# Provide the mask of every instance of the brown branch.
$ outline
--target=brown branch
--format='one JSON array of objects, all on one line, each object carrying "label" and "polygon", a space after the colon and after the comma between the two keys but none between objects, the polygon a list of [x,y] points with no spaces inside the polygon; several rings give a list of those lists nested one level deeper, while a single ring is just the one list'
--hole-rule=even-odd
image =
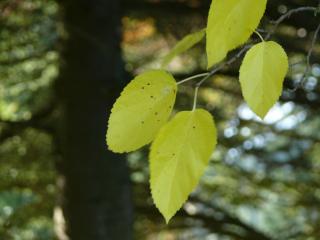
[{"label": "brown branch", "polygon": [[301,76],[300,84],[297,84],[295,88],[294,89],[290,89],[290,91],[296,91],[298,88],[303,86],[307,78],[307,77],[311,70],[311,57],[313,53],[315,46],[320,30],[320,24],[319,24],[314,34],[312,41],[311,47],[308,52],[306,60],[307,61],[307,65],[304,72],[302,78]]},{"label": "brown branch", "polygon": [[320,10],[319,9],[315,7],[307,6],[303,7],[301,7],[289,10],[289,11],[282,15],[276,20],[270,22],[274,25],[271,31],[270,30],[265,38],[266,39],[270,39],[270,38],[275,32],[278,27],[282,22],[288,18],[289,18],[294,14],[300,13],[303,12],[310,11],[316,13]]},{"label": "brown branch", "polygon": [[[253,41],[253,42],[245,44],[241,49],[230,58],[226,61],[213,68],[212,69],[209,73],[209,74],[196,84],[195,92],[197,93],[198,89],[204,82],[223,69],[229,66],[239,59],[253,46],[256,41]],[[307,11],[312,11],[316,14],[319,10],[319,9],[315,7],[311,7],[305,6],[307,7],[301,7],[290,10],[286,13],[280,16],[277,20],[272,23],[274,23],[274,27],[271,31],[267,31],[268,33],[265,38],[265,40],[266,40],[270,39],[275,32],[275,31],[282,22],[289,17],[294,14]],[[317,29],[313,42],[314,42],[310,52],[309,50],[309,52],[310,58],[313,51],[314,46],[318,35],[319,30]],[[320,24],[319,27],[320,29]]]}]

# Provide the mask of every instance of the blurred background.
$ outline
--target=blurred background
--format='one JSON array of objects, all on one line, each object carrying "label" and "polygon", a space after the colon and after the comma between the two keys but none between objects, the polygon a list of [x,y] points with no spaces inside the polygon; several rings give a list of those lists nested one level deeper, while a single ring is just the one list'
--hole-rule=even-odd
[{"label": "blurred background", "polygon": [[[311,11],[295,14],[281,23],[272,37],[284,47],[290,58],[290,68],[281,98],[263,121],[259,120],[242,100],[238,78],[239,61],[208,80],[200,90],[199,105],[207,109],[214,115],[219,131],[219,144],[200,183],[184,206],[167,226],[152,202],[148,182],[148,147],[127,155],[118,155],[108,152],[105,143],[106,125],[111,106],[123,87],[137,74],[149,69],[158,67],[162,57],[185,35],[205,27],[210,0],[59,0],[0,0],[0,240],[83,240],[135,239],[162,240],[186,239],[213,240],[320,240],[320,84],[320,46],[318,38],[314,45],[309,66],[306,57],[312,46],[315,31],[320,23],[320,16]],[[206,71],[205,41],[173,60],[168,68],[178,80]],[[275,20],[290,9],[305,6],[318,7],[319,0],[269,0],[266,15],[258,29],[264,37],[272,27],[271,20]],[[175,111],[190,110],[192,102],[194,80],[180,86]]]}]

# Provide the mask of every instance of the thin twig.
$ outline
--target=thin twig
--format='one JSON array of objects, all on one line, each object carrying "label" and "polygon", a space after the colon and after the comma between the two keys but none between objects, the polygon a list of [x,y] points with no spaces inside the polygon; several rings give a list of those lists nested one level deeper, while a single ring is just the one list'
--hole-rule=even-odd
[{"label": "thin twig", "polygon": [[215,74],[219,71],[235,62],[238,59],[249,49],[254,45],[251,43],[246,45],[239,51],[239,52],[227,61],[219,65],[215,68],[214,68],[208,73],[206,77],[204,77],[201,81],[196,84],[195,89],[195,95],[193,107],[193,111],[196,107],[197,103],[197,99],[198,91],[200,87],[204,82]]},{"label": "thin twig", "polygon": [[[196,84],[195,91],[195,97],[193,107],[194,110],[196,108],[197,100],[196,98],[198,93],[198,90],[203,83],[219,71],[235,62],[237,60],[244,54],[253,46],[255,42],[254,42],[246,44],[237,54],[236,54],[227,61],[224,62],[220,64],[216,67],[211,70],[208,75],[205,76],[201,81]],[[268,32],[264,39],[266,41],[270,39],[271,37],[275,32],[275,31],[281,23],[292,15],[298,13],[307,11],[311,11],[315,13],[319,12],[319,8],[306,6],[307,7],[301,7],[289,10],[288,12],[280,16],[277,20],[272,22],[274,26],[273,26],[272,30]],[[313,40],[312,46],[308,54],[308,60],[310,63],[310,59],[320,30],[320,25],[319,25],[315,33]]]},{"label": "thin twig", "polygon": [[319,35],[320,29],[320,24],[319,24],[314,34],[312,41],[311,46],[308,52],[306,59],[306,67],[304,72],[300,80],[299,84],[298,84],[293,88],[295,89],[289,89],[290,92],[294,92],[301,86],[302,88],[306,80],[311,69],[311,59],[316,43],[317,39]]},{"label": "thin twig", "polygon": [[219,71],[235,62],[237,60],[249,49],[255,44],[252,43],[248,43],[236,54],[227,61],[222,63],[216,67],[211,70],[208,75],[195,85],[197,86],[195,87],[200,87],[204,82],[215,74]]},{"label": "thin twig", "polygon": [[318,8],[317,7],[305,6],[306,7],[301,7],[289,10],[288,12],[282,15],[276,20],[271,22],[273,25],[273,27],[271,31],[269,31],[265,38],[267,41],[273,35],[275,31],[282,22],[286,19],[291,17],[291,15],[302,12],[308,11],[317,12],[318,10]]}]

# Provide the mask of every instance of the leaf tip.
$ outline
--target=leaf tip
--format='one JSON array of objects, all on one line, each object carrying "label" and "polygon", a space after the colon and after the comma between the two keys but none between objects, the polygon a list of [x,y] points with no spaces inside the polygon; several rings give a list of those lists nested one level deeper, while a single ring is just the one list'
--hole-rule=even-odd
[{"label": "leaf tip", "polygon": [[265,120],[265,118],[269,112],[271,110],[269,109],[258,109],[254,111],[257,116],[263,121]]},{"label": "leaf tip", "polygon": [[267,114],[257,114],[258,117],[263,121],[264,121]]},{"label": "leaf tip", "polygon": [[163,215],[165,219],[166,224],[168,225],[170,221],[172,218],[172,216],[167,216]]}]

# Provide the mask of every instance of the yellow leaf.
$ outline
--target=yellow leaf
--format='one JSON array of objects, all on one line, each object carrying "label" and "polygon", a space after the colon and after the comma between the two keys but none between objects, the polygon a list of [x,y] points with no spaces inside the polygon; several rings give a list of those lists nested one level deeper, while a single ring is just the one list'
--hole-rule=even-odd
[{"label": "yellow leaf", "polygon": [[171,218],[186,200],[188,196],[196,186],[208,163],[216,144],[216,130],[212,116],[207,111],[200,109],[193,111],[186,111],[178,113],[173,119],[162,128],[151,146],[150,161],[150,180],[152,196],[157,207],[168,222]]},{"label": "yellow leaf", "polygon": [[205,35],[205,29],[203,29],[199,31],[194,33],[189,34],[176,44],[176,45],[164,58],[161,65],[162,67],[163,68],[167,66],[171,61],[173,58],[182,53],[186,51],[202,40]]},{"label": "yellow leaf", "polygon": [[274,105],[281,95],[283,83],[288,69],[288,58],[285,52],[281,46],[275,42],[271,41],[267,42],[262,42],[254,46],[249,50],[244,59],[240,69],[240,80],[243,96],[249,106],[257,115],[263,119],[272,106]]},{"label": "yellow leaf", "polygon": [[115,103],[112,109],[108,124],[107,136],[106,138],[109,149],[115,152],[128,152],[133,151],[151,142],[159,130],[167,121],[172,111],[176,96],[177,87],[174,78],[167,72],[160,70],[154,70],[142,74],[138,76],[127,85]]},{"label": "yellow leaf", "polygon": [[206,45],[208,62],[208,68],[221,61],[227,56],[228,51],[232,50],[245,43],[254,31],[257,28],[266,8],[266,4],[267,0],[213,0],[209,12],[207,28],[207,41]]}]

